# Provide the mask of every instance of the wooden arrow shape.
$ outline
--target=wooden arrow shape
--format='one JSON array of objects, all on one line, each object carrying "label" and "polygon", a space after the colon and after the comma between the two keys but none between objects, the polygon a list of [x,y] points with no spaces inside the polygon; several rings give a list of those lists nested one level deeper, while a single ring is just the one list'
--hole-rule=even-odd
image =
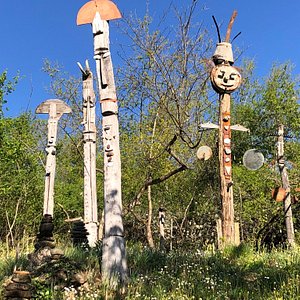
[{"label": "wooden arrow shape", "polygon": [[89,24],[92,23],[94,18],[96,14],[98,11],[102,20],[110,20],[122,18],[122,16],[119,10],[115,4],[112,1],[108,0],[93,0],[95,1],[90,1],[81,7],[77,15],[77,25]]},{"label": "wooden arrow shape", "polygon": [[231,166],[225,166],[225,175],[231,175]]}]

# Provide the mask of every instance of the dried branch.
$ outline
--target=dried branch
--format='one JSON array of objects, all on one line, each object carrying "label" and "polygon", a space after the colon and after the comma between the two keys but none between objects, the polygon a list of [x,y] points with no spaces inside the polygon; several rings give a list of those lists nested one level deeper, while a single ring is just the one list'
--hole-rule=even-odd
[{"label": "dried branch", "polygon": [[225,39],[226,40],[224,41],[229,43],[230,41],[230,37],[233,24],[237,15],[237,11],[235,9],[232,15],[229,23],[228,26]]}]

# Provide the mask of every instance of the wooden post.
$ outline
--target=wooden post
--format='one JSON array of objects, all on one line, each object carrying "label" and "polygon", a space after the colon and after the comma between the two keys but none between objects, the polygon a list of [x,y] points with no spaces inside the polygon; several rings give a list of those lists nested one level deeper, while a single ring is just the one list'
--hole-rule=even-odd
[{"label": "wooden post", "polygon": [[61,100],[55,99],[49,99],[40,104],[36,109],[36,114],[49,114],[48,125],[48,141],[46,149],[45,149],[47,154],[46,165],[45,183],[44,198],[43,215],[49,215],[53,216],[54,206],[54,185],[56,166],[56,148],[57,132],[58,122],[61,117],[64,113],[71,113],[71,108],[65,103]]},{"label": "wooden post", "polygon": [[84,220],[85,226],[88,232],[88,241],[90,247],[94,247],[98,239],[98,217],[96,177],[96,135],[95,112],[95,95],[93,87],[93,75],[90,69],[87,60],[85,70],[78,64],[82,73],[83,87],[83,136],[84,158]]},{"label": "wooden post", "polygon": [[109,27],[108,20],[121,18],[121,14],[115,4],[112,1],[97,0],[86,3],[79,11],[77,17],[77,25],[92,23],[93,34],[94,38],[94,58],[96,62],[96,67],[99,89],[102,117],[102,134],[104,153],[104,233],[102,255],[102,277],[103,281],[109,281],[110,286],[115,286],[127,280],[127,265],[122,215],[121,182],[121,164],[119,142],[118,108],[117,101],[112,62],[109,47]]},{"label": "wooden post", "polygon": [[165,231],[164,227],[165,221],[165,212],[163,208],[159,208],[159,225],[160,241],[160,249],[161,251],[165,251]]},{"label": "wooden post", "polygon": [[284,125],[279,125],[278,133],[277,154],[277,160],[280,172],[282,184],[282,187],[285,189],[286,195],[283,201],[285,221],[287,234],[287,241],[290,246],[294,246],[295,244],[294,229],[293,225],[292,212],[291,204],[290,187],[288,175],[286,165],[285,167],[284,152]]},{"label": "wooden post", "polygon": [[236,68],[231,65],[234,63],[231,43],[229,44],[231,29],[237,13],[235,10],[228,25],[225,42],[218,43],[213,58],[215,65],[211,73],[211,79],[212,85],[219,95],[220,108],[219,109],[219,153],[220,175],[220,193],[222,205],[222,235],[224,246],[227,244],[235,244],[235,236],[234,213],[232,171],[231,145],[230,106],[230,93],[237,89],[241,82],[241,76]]},{"label": "wooden post", "polygon": [[220,128],[219,133],[219,152],[220,174],[220,181],[222,205],[222,224],[223,238],[225,243],[234,244],[234,212],[232,180],[231,152],[231,141],[230,118],[230,94],[220,94],[220,113],[219,124]]},{"label": "wooden post", "polygon": [[109,28],[107,20],[101,20],[100,16],[97,12],[93,22],[94,44],[94,57],[96,61],[98,82],[100,93],[100,99],[102,115],[102,133],[104,153],[104,230],[102,262],[102,275],[104,279],[108,279],[113,281],[117,278],[123,282],[126,280],[127,272],[127,265],[125,251],[125,244],[122,217],[121,182],[121,166],[119,142],[118,108],[111,56],[109,50]]}]

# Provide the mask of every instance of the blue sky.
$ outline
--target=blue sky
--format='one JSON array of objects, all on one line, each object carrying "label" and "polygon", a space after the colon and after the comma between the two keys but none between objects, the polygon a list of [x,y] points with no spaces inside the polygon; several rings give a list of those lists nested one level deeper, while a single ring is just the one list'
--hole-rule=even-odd
[{"label": "blue sky", "polygon": [[[55,61],[64,66],[65,70],[71,74],[80,76],[76,61],[84,62],[87,57],[90,61],[90,65],[94,67],[92,57],[93,45],[90,25],[76,26],[76,17],[78,10],[88,1],[74,0],[54,0],[50,1],[36,0],[26,1],[22,0],[0,0],[0,72],[7,70],[9,78],[14,76],[19,69],[22,78],[15,92],[8,97],[9,116],[15,116],[24,111],[28,108],[32,110],[41,102],[54,96],[48,94],[45,88],[49,85],[49,78],[42,71],[43,60],[47,58],[51,61]],[[233,44],[245,50],[244,57],[255,59],[256,67],[256,74],[261,77],[267,75],[273,63],[282,63],[290,60],[295,66],[295,74],[300,74],[300,52],[299,48],[300,30],[300,1],[294,0],[284,2],[277,0],[268,1],[258,0],[245,1],[241,0],[201,0],[197,14],[197,21],[203,21],[207,28],[215,32],[211,16],[215,16],[219,23],[223,23],[221,30],[223,38],[228,22],[234,8],[239,12],[233,30],[233,35],[241,30],[242,34]],[[155,21],[160,19],[161,13],[169,7],[170,0],[129,0],[115,0],[114,2],[125,16],[132,12],[141,17],[145,14],[148,1],[149,10]],[[111,48],[115,65],[122,63],[117,56],[118,45],[126,42],[121,36],[116,26],[111,21]],[[188,5],[191,1],[183,0],[173,0],[173,4],[182,9]]]}]

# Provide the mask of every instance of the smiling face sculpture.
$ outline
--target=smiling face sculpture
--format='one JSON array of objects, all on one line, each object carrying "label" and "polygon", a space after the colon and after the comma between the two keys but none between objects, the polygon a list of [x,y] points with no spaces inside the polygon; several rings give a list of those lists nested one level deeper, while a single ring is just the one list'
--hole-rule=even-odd
[{"label": "smiling face sculpture", "polygon": [[230,93],[237,89],[240,86],[241,82],[241,75],[235,67],[228,65],[218,65],[213,68],[211,72],[211,80],[213,88],[219,93]]}]

